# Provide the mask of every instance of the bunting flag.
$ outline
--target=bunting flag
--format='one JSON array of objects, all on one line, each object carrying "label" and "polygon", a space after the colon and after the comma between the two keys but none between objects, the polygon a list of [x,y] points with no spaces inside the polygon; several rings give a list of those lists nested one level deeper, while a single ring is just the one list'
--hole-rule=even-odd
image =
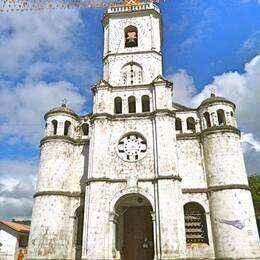
[{"label": "bunting flag", "polygon": [[245,227],[245,223],[241,222],[243,221],[237,220],[233,220],[219,219],[219,223],[223,223],[229,225],[231,225],[241,230]]}]

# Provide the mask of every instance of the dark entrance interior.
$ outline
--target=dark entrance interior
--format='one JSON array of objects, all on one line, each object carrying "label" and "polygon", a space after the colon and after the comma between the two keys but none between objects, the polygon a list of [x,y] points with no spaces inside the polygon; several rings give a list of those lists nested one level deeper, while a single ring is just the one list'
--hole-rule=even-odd
[{"label": "dark entrance interior", "polygon": [[132,194],[123,198],[119,203],[117,207],[117,213],[119,216],[117,226],[117,248],[120,252],[122,260],[154,260],[154,247],[153,243],[154,239],[153,234],[153,224],[151,214],[152,208],[148,200],[142,196],[136,194]]}]

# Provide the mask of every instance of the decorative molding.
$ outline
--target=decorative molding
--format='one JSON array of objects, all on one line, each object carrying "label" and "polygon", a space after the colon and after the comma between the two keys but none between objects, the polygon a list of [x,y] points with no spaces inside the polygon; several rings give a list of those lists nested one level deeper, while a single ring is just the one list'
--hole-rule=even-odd
[{"label": "decorative molding", "polygon": [[37,192],[33,195],[33,199],[34,198],[42,196],[58,196],[73,197],[77,198],[81,197],[82,192],[77,192],[61,191],[39,191],[41,192]]},{"label": "decorative molding", "polygon": [[174,110],[164,109],[160,109],[150,112],[134,113],[122,114],[118,114],[102,113],[96,113],[91,116],[90,119],[92,121],[96,119],[102,118],[113,120],[120,119],[124,119],[140,117],[144,117],[153,119],[154,117],[164,115],[175,117],[176,114]]},{"label": "decorative molding", "polygon": [[89,144],[89,138],[87,139],[75,139],[68,136],[60,135],[54,135],[52,136],[47,136],[43,138],[40,142],[40,147],[44,144],[48,142],[55,141],[62,141],[75,145],[84,145]]},{"label": "decorative molding", "polygon": [[187,140],[196,139],[200,140],[201,134],[202,133],[179,133],[181,134],[176,134],[176,137],[177,141],[180,140]]},{"label": "decorative molding", "polygon": [[159,181],[157,180],[171,180],[182,181],[182,178],[178,175],[172,175],[168,176],[160,176],[153,178],[142,178],[138,179],[138,182],[151,182],[155,183]]},{"label": "decorative molding", "polygon": [[154,50],[149,50],[147,51],[139,51],[133,52],[129,53],[131,52],[114,53],[110,53],[106,54],[103,58],[103,63],[107,58],[108,60],[109,56],[116,56],[118,57],[119,56],[132,54],[131,55],[146,54],[147,54],[151,53],[156,54],[162,57],[162,53]]},{"label": "decorative molding", "polygon": [[201,137],[204,137],[212,134],[221,133],[233,133],[238,135],[241,136],[241,133],[239,129],[235,127],[231,126],[212,126],[214,127],[210,127],[206,129],[201,132]]},{"label": "decorative molding", "polygon": [[96,182],[116,183],[127,183],[127,180],[125,179],[112,179],[104,177],[100,177],[102,178],[89,178],[85,181],[87,186],[88,185],[91,183]]},{"label": "decorative molding", "polygon": [[182,192],[185,193],[205,193],[218,191],[234,189],[242,189],[251,191],[250,187],[248,185],[240,184],[228,184],[230,185],[226,185],[212,186],[208,188],[193,188],[189,189],[189,188],[182,189]]}]

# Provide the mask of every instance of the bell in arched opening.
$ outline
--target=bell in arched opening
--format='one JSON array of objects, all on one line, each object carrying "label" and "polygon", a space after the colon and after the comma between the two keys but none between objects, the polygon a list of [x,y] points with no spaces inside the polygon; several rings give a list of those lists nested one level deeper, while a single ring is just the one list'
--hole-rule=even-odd
[{"label": "bell in arched opening", "polygon": [[138,31],[136,27],[132,26],[128,26],[125,30],[125,47],[137,47],[138,45]]}]

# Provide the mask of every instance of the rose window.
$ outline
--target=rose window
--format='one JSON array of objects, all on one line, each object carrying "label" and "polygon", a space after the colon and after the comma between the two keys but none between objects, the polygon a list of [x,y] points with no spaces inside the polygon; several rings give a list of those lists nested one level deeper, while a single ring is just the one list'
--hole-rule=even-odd
[{"label": "rose window", "polygon": [[121,159],[128,161],[134,161],[141,160],[145,156],[147,149],[147,144],[145,140],[139,135],[135,134],[129,134],[121,139],[119,142],[118,147],[118,153]]}]

